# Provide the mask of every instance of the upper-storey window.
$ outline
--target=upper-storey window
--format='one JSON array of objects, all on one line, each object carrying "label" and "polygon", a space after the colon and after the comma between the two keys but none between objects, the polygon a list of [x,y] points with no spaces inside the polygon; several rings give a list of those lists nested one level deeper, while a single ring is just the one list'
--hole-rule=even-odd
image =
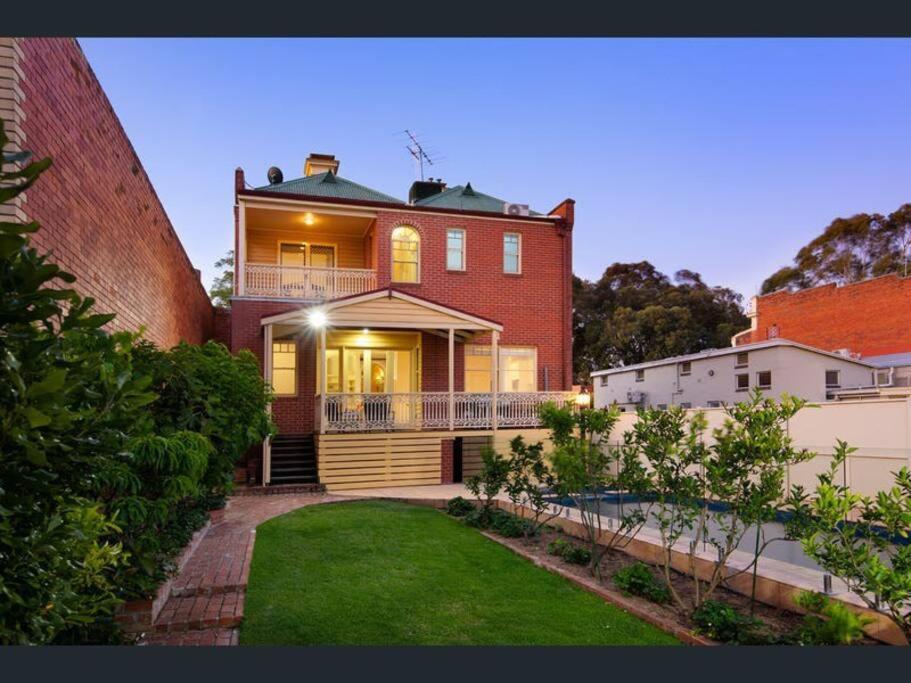
[{"label": "upper-storey window", "polygon": [[420,260],[420,236],[416,230],[408,226],[399,226],[392,231],[392,280],[396,282],[419,282]]},{"label": "upper-storey window", "polygon": [[504,273],[513,274],[517,274],[521,273],[521,235],[514,233],[506,233],[504,236],[504,243],[503,247],[504,253],[504,266],[503,264]]},{"label": "upper-storey window", "polygon": [[461,229],[447,229],[447,270],[463,271],[466,269],[465,252],[465,231]]}]

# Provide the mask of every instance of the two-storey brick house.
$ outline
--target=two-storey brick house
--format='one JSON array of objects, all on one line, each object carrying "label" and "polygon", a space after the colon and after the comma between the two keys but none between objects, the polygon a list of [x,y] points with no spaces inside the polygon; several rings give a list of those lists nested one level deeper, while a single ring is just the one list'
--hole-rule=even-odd
[{"label": "two-storey brick house", "polygon": [[479,192],[469,185],[449,187],[435,180],[414,182],[407,203],[340,177],[335,157],[315,154],[307,158],[304,177],[283,182],[279,169],[269,169],[270,185],[248,190],[242,169],[236,171],[236,274],[231,316],[232,349],[250,348],[262,361],[264,376],[272,383],[276,396],[272,412],[281,434],[263,447],[263,483],[313,481],[316,475],[315,448],[319,480],[330,488],[459,480],[461,455],[466,473],[479,444],[537,426],[537,408],[543,401],[565,398],[571,387],[571,277],[573,200],[566,200],[545,216]]}]

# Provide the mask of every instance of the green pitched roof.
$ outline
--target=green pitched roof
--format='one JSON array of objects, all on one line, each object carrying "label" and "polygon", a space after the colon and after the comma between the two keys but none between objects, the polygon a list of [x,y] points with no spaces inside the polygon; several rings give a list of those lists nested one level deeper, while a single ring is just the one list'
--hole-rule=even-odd
[{"label": "green pitched roof", "polygon": [[256,188],[257,191],[297,194],[307,196],[324,197],[404,204],[402,200],[393,197],[335,175],[330,171],[323,173]]},{"label": "green pitched roof", "polygon": [[[442,192],[415,202],[415,206],[428,206],[432,207],[498,213],[502,213],[506,201],[474,190],[469,182],[464,186],[459,185],[447,189]],[[534,211],[530,211],[530,215],[535,216],[542,215]]]}]

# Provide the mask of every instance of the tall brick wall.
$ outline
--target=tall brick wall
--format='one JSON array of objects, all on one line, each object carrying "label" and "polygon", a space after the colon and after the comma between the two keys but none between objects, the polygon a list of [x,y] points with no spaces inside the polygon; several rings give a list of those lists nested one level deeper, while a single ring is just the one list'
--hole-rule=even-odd
[{"label": "tall brick wall", "polygon": [[16,38],[18,49],[22,146],[39,157],[52,156],[54,164],[28,193],[21,207],[27,217],[41,223],[41,230],[33,236],[33,244],[40,250],[53,252],[53,260],[77,277],[76,290],[97,300],[97,310],[117,313],[113,328],[135,330],[145,325],[147,338],[165,347],[182,340],[197,343],[212,337],[213,313],[206,291],[184,250],[128,138],[76,40],[66,38]]},{"label": "tall brick wall", "polygon": [[751,334],[738,336],[737,344],[761,341],[777,336],[830,351],[847,348],[852,352],[867,356],[911,351],[911,277],[903,278],[893,274],[843,286],[828,285],[795,292],[778,292],[756,298],[756,328]]}]

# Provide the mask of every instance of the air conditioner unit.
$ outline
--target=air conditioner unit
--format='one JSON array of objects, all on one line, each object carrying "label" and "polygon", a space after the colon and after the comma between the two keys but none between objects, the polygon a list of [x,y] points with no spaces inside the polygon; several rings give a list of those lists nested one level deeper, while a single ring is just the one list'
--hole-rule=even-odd
[{"label": "air conditioner unit", "polygon": [[504,213],[513,216],[526,216],[530,215],[529,205],[523,204],[504,203]]},{"label": "air conditioner unit", "polygon": [[644,403],[646,396],[645,392],[639,391],[627,391],[627,402],[630,403],[640,404]]}]

